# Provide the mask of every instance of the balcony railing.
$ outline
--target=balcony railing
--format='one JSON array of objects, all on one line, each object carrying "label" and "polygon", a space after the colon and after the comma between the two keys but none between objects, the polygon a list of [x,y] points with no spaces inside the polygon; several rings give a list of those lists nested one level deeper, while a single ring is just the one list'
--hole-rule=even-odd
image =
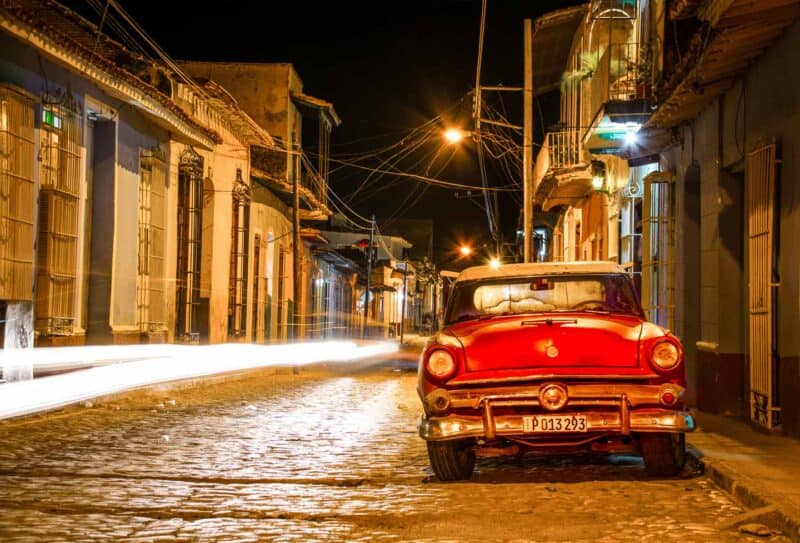
[{"label": "balcony railing", "polygon": [[301,185],[310,191],[322,206],[327,207],[328,199],[327,186],[326,182],[312,164],[305,154],[303,154],[301,164]]},{"label": "balcony railing", "polygon": [[549,155],[549,165],[551,169],[566,168],[579,164],[581,161],[581,145],[580,134],[578,130],[566,130],[568,131],[552,132],[548,133],[546,139],[546,145]]},{"label": "balcony railing", "polygon": [[649,97],[652,89],[650,73],[643,62],[644,58],[638,43],[621,43],[608,46],[599,61],[591,80],[592,102],[597,108],[610,101],[630,101],[644,99]]}]

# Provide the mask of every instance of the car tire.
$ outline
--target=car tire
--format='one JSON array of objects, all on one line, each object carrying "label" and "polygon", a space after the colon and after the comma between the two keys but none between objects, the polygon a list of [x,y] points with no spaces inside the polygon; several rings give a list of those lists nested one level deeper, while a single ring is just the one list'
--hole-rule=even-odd
[{"label": "car tire", "polygon": [[639,437],[639,442],[647,473],[652,476],[676,476],[682,469],[686,460],[685,434],[681,433],[674,433],[660,432],[658,433],[642,433]]},{"label": "car tire", "polygon": [[452,481],[465,480],[470,478],[474,469],[475,461],[475,454],[474,445],[471,440],[456,440],[454,441],[431,441],[427,442],[428,455],[432,469],[438,478],[442,481]]}]

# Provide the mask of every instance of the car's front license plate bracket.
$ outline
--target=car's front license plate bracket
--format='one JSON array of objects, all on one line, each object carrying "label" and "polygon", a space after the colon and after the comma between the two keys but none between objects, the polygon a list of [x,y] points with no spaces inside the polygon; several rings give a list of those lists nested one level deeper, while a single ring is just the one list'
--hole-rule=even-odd
[{"label": "car's front license plate bracket", "polygon": [[539,415],[523,416],[523,431],[527,433],[575,433],[586,432],[588,429],[588,420],[585,415],[573,414],[549,414],[547,415]]}]

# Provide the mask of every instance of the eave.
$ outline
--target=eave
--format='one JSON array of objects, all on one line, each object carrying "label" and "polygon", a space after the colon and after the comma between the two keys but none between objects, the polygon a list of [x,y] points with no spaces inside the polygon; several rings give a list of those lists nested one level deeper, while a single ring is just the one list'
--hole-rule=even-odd
[{"label": "eave", "polygon": [[202,126],[191,118],[174,102],[151,85],[142,81],[120,67],[64,36],[57,29],[31,17],[20,8],[2,7],[0,11],[0,28],[11,36],[41,52],[57,63],[91,81],[109,95],[135,108],[148,116],[157,124],[170,132],[177,141],[210,149],[222,141],[217,133]]},{"label": "eave", "polygon": [[800,0],[711,0],[700,11],[698,16],[708,21],[712,29],[710,41],[695,62],[686,62],[686,68],[645,126],[649,127],[670,128],[696,117],[710,102],[730,88],[765,50],[777,40],[784,30],[800,16]]}]

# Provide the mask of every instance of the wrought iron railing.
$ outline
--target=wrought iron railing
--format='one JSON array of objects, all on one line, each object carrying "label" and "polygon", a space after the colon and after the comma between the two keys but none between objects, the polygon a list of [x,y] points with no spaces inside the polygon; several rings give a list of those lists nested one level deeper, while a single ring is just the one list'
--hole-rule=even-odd
[{"label": "wrought iron railing", "polygon": [[310,191],[321,205],[327,207],[328,197],[326,180],[319,174],[305,154],[302,155],[300,173],[301,171],[301,185]]},{"label": "wrought iron railing", "polygon": [[604,52],[599,61],[591,80],[592,102],[597,108],[608,101],[629,101],[645,99],[650,97],[652,93],[652,72],[647,61],[647,55],[643,54],[639,43],[622,43],[609,45]]},{"label": "wrought iron railing", "polygon": [[549,161],[549,167],[553,169],[570,167],[581,163],[581,142],[579,129],[570,130],[555,132],[549,132],[547,135],[545,145],[548,151]]}]

